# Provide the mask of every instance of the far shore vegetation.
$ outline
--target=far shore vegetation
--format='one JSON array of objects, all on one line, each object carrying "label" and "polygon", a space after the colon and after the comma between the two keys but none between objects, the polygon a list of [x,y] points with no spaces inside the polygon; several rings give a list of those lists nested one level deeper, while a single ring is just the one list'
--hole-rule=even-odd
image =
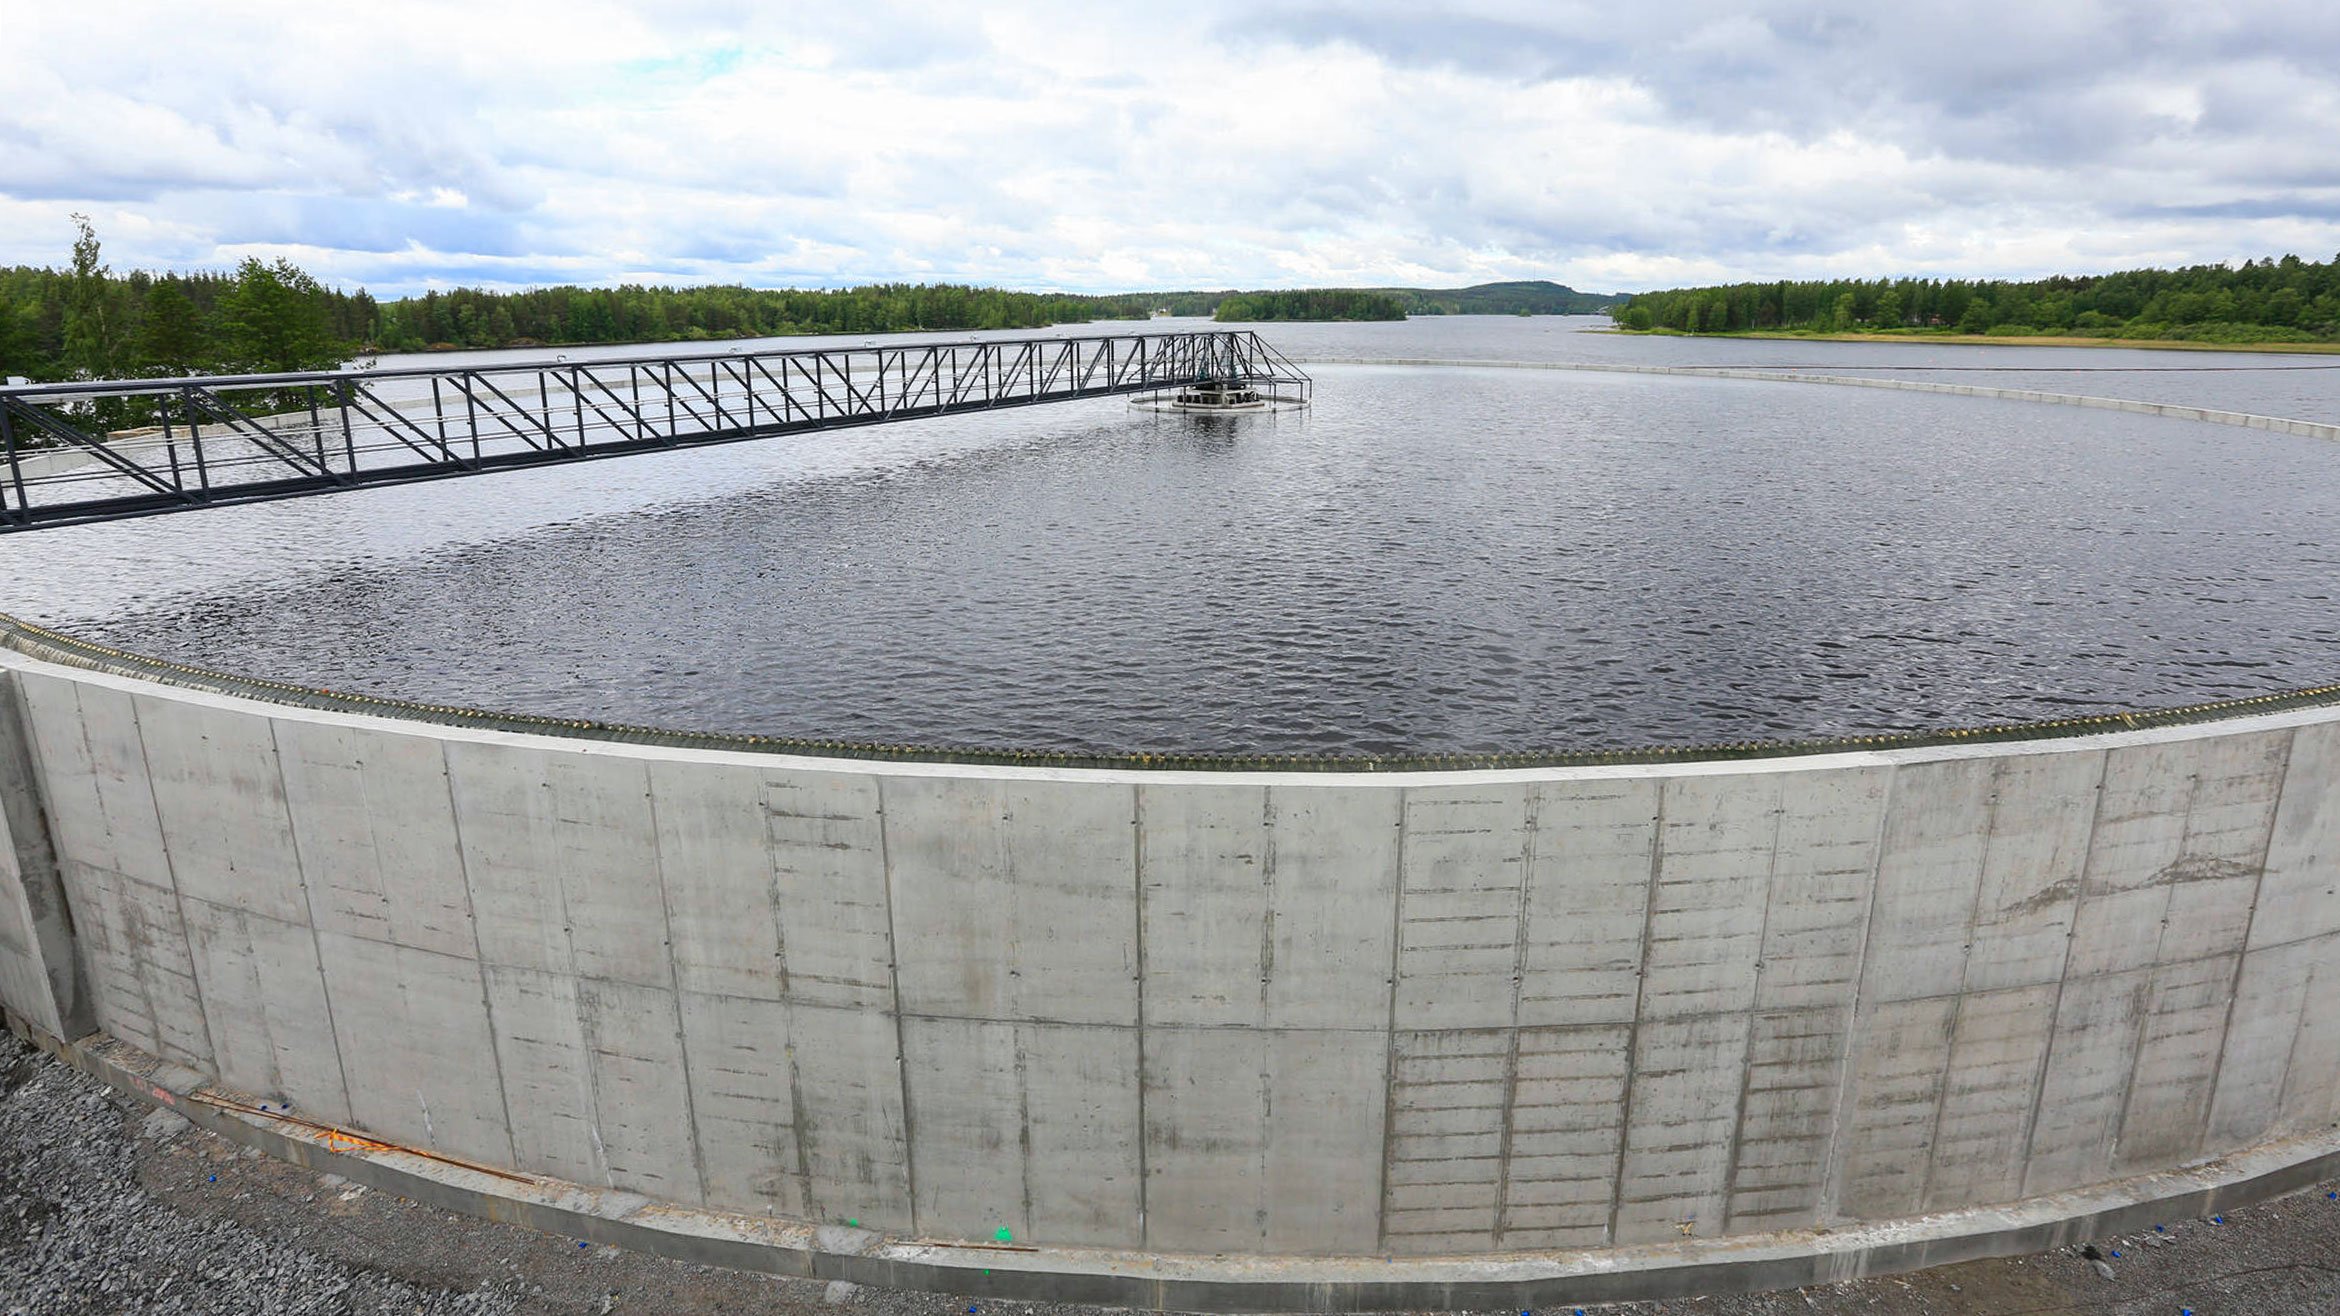
[{"label": "far shore vegetation", "polygon": [[1227,297],[1216,306],[1213,319],[1222,322],[1312,321],[1391,321],[1407,319],[1407,310],[1398,297],[1387,293],[1342,289],[1251,292]]},{"label": "far shore vegetation", "polygon": [[39,381],[321,370],[368,353],[720,340],[797,335],[1015,329],[1172,315],[1244,320],[1402,319],[1411,314],[1591,314],[1624,300],[1537,280],[1455,289],[1341,289],[1288,292],[1190,291],[1079,295],[946,285],[887,284],[835,290],[777,290],[727,286],[549,287],[507,292],[460,288],[390,301],[332,288],[287,261],[245,260],[234,272],[115,272],[103,261],[98,237],[85,217],[77,215],[67,268],[0,267],[0,374]]},{"label": "far shore vegetation", "polygon": [[1809,330],[1752,330],[1699,333],[1670,329],[1633,330],[1622,328],[1597,331],[1649,337],[1689,337],[1819,342],[1920,342],[1930,345],[2022,346],[2072,348],[2123,348],[2180,351],[2340,354],[2340,341],[2278,340],[2239,342],[2193,339],[2151,339],[2102,337],[2056,333],[1974,334],[1936,330],[1856,330],[1844,332]]},{"label": "far shore vegetation", "polygon": [[1764,282],[1639,293],[1611,312],[1618,326],[1628,331],[1844,340],[1886,338],[1949,342],[2024,340],[2042,345],[2182,346],[2217,349],[2340,346],[2340,258],[2319,264],[2290,255],[2242,263],[2023,281],[1904,279]]}]

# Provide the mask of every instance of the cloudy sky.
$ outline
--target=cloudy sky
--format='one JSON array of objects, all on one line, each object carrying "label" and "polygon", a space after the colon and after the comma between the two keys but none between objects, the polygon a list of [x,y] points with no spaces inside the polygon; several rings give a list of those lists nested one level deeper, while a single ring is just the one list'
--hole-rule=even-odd
[{"label": "cloudy sky", "polygon": [[2340,3],[2221,0],[1700,3],[1413,3],[943,4],[502,3],[348,5],[0,0],[0,263],[63,264],[74,210],[92,216],[113,267],[225,268],[248,254],[287,256],[329,281],[393,296],[434,286],[649,281],[824,287],[882,280],[947,280],[1072,290],[1464,282],[1543,276],[1595,291],[1835,273],[2014,276],[2294,254],[2328,260],[2340,240]]}]

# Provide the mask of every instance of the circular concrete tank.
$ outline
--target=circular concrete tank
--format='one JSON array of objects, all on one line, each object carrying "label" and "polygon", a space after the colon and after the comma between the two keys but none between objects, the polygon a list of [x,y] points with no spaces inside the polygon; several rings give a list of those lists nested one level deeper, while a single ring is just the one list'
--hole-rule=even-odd
[{"label": "circular concrete tank", "polygon": [[[704,1261],[868,1283],[1196,1310],[1512,1307],[1793,1284],[2052,1245],[2302,1186],[2340,1167],[2340,752],[2340,687],[2153,714],[1847,742],[1362,765],[945,755],[880,746],[670,733],[404,704],[197,671],[0,619],[0,996],[13,1020],[86,1069],[232,1137],[440,1205]],[[1961,385],[1714,368],[1547,366],[1861,385],[2128,410],[2331,439],[2340,427],[2237,413]]]},{"label": "circular concrete tank", "polygon": [[2297,1185],[2340,1152],[2340,725],[2330,691],[2133,719],[1743,757],[1379,773],[1207,772],[813,756],[753,744],[425,709],[215,677],[12,625],[1,653],[12,798],[0,962],[11,1011],[52,1036],[102,1030],[110,1069],[373,1140],[599,1191],[593,1220],[685,1207],[775,1220],[690,1226],[736,1250],[712,1259],[862,1280],[1189,1307],[1336,1307],[1544,1301],[1793,1282],[2028,1245],[2155,1210]]}]

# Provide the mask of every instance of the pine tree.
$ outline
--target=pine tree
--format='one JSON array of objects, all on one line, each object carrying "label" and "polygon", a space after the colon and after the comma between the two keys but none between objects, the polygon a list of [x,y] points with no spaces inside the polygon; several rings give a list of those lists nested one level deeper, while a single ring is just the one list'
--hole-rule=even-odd
[{"label": "pine tree", "polygon": [[150,285],[145,298],[139,350],[140,364],[148,370],[171,375],[194,374],[206,355],[206,345],[196,307],[175,279],[161,279]]},{"label": "pine tree", "polygon": [[76,231],[65,309],[62,358],[66,368],[83,378],[105,378],[114,374],[118,350],[116,331],[109,315],[109,271],[100,261],[100,245],[88,216],[77,212],[70,216]]},{"label": "pine tree", "polygon": [[332,335],[329,295],[311,276],[282,258],[271,265],[249,257],[241,264],[233,290],[221,302],[222,324],[233,363],[245,369],[271,372],[312,370],[333,367],[347,355],[348,345]]}]

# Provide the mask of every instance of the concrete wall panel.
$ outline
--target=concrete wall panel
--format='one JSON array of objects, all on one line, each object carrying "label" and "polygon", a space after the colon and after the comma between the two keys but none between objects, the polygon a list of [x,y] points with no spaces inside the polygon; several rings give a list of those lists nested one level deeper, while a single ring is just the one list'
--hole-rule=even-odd
[{"label": "concrete wall panel", "polygon": [[475,960],[342,933],[318,934],[319,958],[334,1006],[332,1018],[354,1123],[384,1140],[439,1149],[487,1164],[513,1164],[515,1158],[484,990]]},{"label": "concrete wall panel", "polygon": [[[790,1008],[785,1002],[751,997],[717,996],[686,992],[681,1000],[685,1042],[691,1058],[692,1107],[698,1154],[706,1169],[708,1203],[725,1209],[816,1218],[821,1214],[812,1208],[800,1121],[798,1044],[790,1027]],[[900,1228],[909,1222],[899,1218],[886,1222]]]},{"label": "concrete wall panel", "polygon": [[1306,1254],[1366,1253],[1376,1249],[1387,1057],[1382,1036],[1341,1030],[1269,1032],[1214,1029],[1149,1029],[1145,1062],[1146,1237],[1149,1248],[1185,1251],[1269,1251]]},{"label": "concrete wall panel", "polygon": [[872,1011],[843,1010],[748,998],[686,994],[683,1000],[685,1039],[691,1066],[691,1103],[710,1204],[747,1213],[775,1213],[831,1222],[858,1218],[867,1228],[911,1228],[900,1067],[895,1055],[895,1027],[891,1017]]},{"label": "concrete wall panel", "polygon": [[2328,939],[2275,945],[2245,954],[2236,982],[2231,1027],[2225,1036],[2209,1118],[2208,1142],[2213,1146],[2245,1146],[2272,1133],[2282,1112],[2285,1081],[2299,1043],[2318,960],[2334,950]]},{"label": "concrete wall panel", "polygon": [[[2340,868],[2340,716],[1836,760],[1333,779],[867,766],[564,741],[321,715],[4,658],[24,708],[22,741],[94,1022],[123,1040],[221,1083],[401,1142],[670,1200],[950,1237],[1237,1253],[1391,1255],[1661,1242],[1992,1205],[2227,1153],[2340,1119]],[[0,828],[0,995],[38,1017],[45,963],[9,812]]]},{"label": "concrete wall panel", "polygon": [[77,946],[91,990],[94,1014],[101,1029],[167,1061],[208,1072],[213,1064],[211,1040],[179,904],[174,892],[69,859],[62,866],[63,882],[74,914]]},{"label": "concrete wall panel", "polygon": [[525,1170],[596,1185],[613,1182],[601,1150],[588,1052],[575,979],[528,969],[489,965],[482,967],[497,1061],[504,1088],[517,1166]]},{"label": "concrete wall panel", "polygon": [[2197,1154],[2205,1134],[2237,968],[2236,956],[2166,965],[2154,973],[2141,1020],[2137,1056],[2120,1125],[2114,1168],[2125,1171],[2189,1161]]},{"label": "concrete wall panel", "polygon": [[1593,1246],[1608,1242],[1623,1140],[1623,1108],[1632,1051],[1629,1025],[1604,1025],[1579,1028],[1520,1029],[1516,1060],[1499,1246],[1525,1248]]},{"label": "concrete wall panel", "polygon": [[1524,1027],[1630,1023],[1637,1015],[1652,876],[1657,857],[1657,819],[1662,783],[1644,779],[1591,779],[1537,784],[1534,791],[1535,829],[1529,891],[1523,916],[1519,1024]]},{"label": "concrete wall panel", "polygon": [[2183,857],[2168,878],[2169,901],[2156,958],[2165,963],[2234,955],[2243,949],[2251,926],[2257,893],[2268,855],[2291,739],[2287,733],[2221,739],[2203,752],[2189,806]]},{"label": "concrete wall panel", "polygon": [[39,672],[20,672],[19,677],[32,730],[53,837],[61,865],[82,864],[169,890],[174,889],[133,702],[126,692]]},{"label": "concrete wall panel", "polygon": [[1139,1077],[1136,1029],[1089,1026],[1020,1024],[976,1020],[909,1018],[902,1022],[917,1219],[922,1230],[942,1236],[991,1239],[1003,1228],[1015,1239],[1039,1237],[1061,1242],[1129,1246],[1140,1244]]},{"label": "concrete wall panel", "polygon": [[854,776],[654,763],[650,770],[677,979],[684,990],[843,1007],[883,1008],[892,1002],[892,960],[882,824],[875,781]]},{"label": "concrete wall panel", "polygon": [[[876,1011],[793,1006],[788,1016],[792,1059],[798,1062],[793,1095],[808,1217],[831,1222],[858,1218],[870,1227],[910,1227],[911,1193],[902,1065],[894,1019]],[[715,1149],[709,1144],[707,1159],[712,1175]],[[695,1070],[702,1062],[694,1044],[692,1055]]]},{"label": "concrete wall panel", "polygon": [[140,697],[135,704],[157,812],[166,836],[173,883],[184,898],[261,915],[280,922],[306,925],[309,913],[276,755],[272,721],[166,698]]},{"label": "concrete wall panel", "polygon": [[1867,948],[1863,997],[1880,1002],[1936,997],[1958,991],[1965,972],[1966,953],[1991,832],[1991,799],[1996,770],[1992,759],[1969,758],[1907,765],[1897,769],[1875,877],[1875,919]]},{"label": "concrete wall panel", "polygon": [[2197,752],[2188,745],[2156,744],[2119,748],[2109,753],[2072,933],[2068,973],[2074,976],[2096,975],[2155,962],[2171,876],[2184,852],[2188,807],[2193,799]]},{"label": "concrete wall panel", "polygon": [[935,777],[885,778],[883,792],[902,1008],[907,1012],[984,1019],[1032,1019],[1131,1026],[1137,1023],[1136,790],[1125,785]]},{"label": "concrete wall panel", "polygon": [[2104,1179],[2110,1175],[2112,1153],[2135,1064],[2142,1022],[2153,983],[2151,969],[2068,981],[2059,999],[2047,1065],[2034,1115],[2024,1190],[2028,1194],[2054,1192]]},{"label": "concrete wall panel", "polygon": [[2132,966],[2236,951],[2248,928],[2253,895],[2265,859],[2290,741],[2286,732],[2173,742],[2115,750],[2110,754],[2081,903],[2075,920],[2069,974],[2081,976],[2113,972]]},{"label": "concrete wall panel", "polygon": [[1530,789],[1515,784],[1491,784],[1487,786],[1406,792],[1402,911],[1397,962],[1396,1025],[1402,1029],[1509,1028],[1517,1022],[1522,968],[1523,903],[1534,855],[1534,803]]},{"label": "concrete wall panel", "polygon": [[1341,1030],[1283,1032],[1269,1052],[1263,1128],[1266,1152],[1266,1246],[1270,1251],[1317,1255],[1356,1254],[1372,1250],[1377,1231],[1376,1192],[1381,1178],[1377,1159],[1385,1146],[1387,1036],[1380,1034]]},{"label": "concrete wall panel", "polygon": [[2298,939],[2340,933],[2340,721],[2297,727],[2287,765],[2284,789],[2271,832],[2250,940],[2252,949]]},{"label": "concrete wall panel", "polygon": [[476,947],[443,745],[434,738],[386,733],[371,729],[286,719],[276,723],[276,742],[290,820],[307,886],[309,916],[318,930],[455,956],[472,956]]},{"label": "concrete wall panel", "polygon": [[275,1104],[289,1102],[308,1118],[340,1123],[352,1118],[313,931],[306,926],[190,898],[182,901],[192,959],[214,1052],[214,1071],[224,1084]]},{"label": "concrete wall panel", "polygon": [[[1850,1009],[1861,974],[1870,915],[1870,889],[1878,858],[1881,826],[1890,780],[1888,769],[1866,769],[1782,777],[1777,840],[1764,908],[1756,1006],[1768,1010]],[[1833,1062],[1821,1080],[1834,1089]]]},{"label": "concrete wall panel", "polygon": [[1962,978],[1963,990],[1980,992],[2057,982],[2061,979],[2097,806],[2097,789],[2106,769],[2102,752],[2056,752],[1994,758],[1988,830],[1971,935]]},{"label": "concrete wall panel", "polygon": [[[789,996],[784,984],[789,946],[782,925],[783,906],[776,893],[761,772],[753,768],[718,768],[652,763],[647,770],[657,823],[658,862],[662,874],[673,971],[678,988],[686,992],[777,1002]],[[872,854],[882,892],[882,851]],[[868,829],[877,832],[873,790]]]},{"label": "concrete wall panel", "polygon": [[1391,1063],[1383,1232],[1393,1250],[1424,1254],[1495,1247],[1504,1203],[1504,1168],[1512,1128],[1517,1036],[1510,1028],[1398,1032]]},{"label": "concrete wall panel", "polygon": [[2340,999],[2340,935],[2309,944],[2314,947],[2298,1033],[2284,1077],[2278,1127],[2280,1132],[2297,1135],[2331,1127],[2340,1121],[2340,1037],[2340,1010],[2331,1006]]},{"label": "concrete wall panel", "polygon": [[1140,791],[1139,868],[1145,972],[1142,995],[1148,1024],[1180,1026],[1258,1023],[1264,1015],[1272,962],[1268,790],[1259,786],[1200,786],[1174,791]]},{"label": "concrete wall panel", "polygon": [[526,1169],[686,1202],[703,1200],[676,1008],[672,994],[612,981],[592,981],[516,967],[490,966],[486,971],[487,994],[517,1153]]},{"label": "concrete wall panel", "polygon": [[1926,1196],[1926,1174],[1933,1157],[1943,1103],[1946,1065],[1956,1027],[1958,1004],[1956,997],[1936,996],[1917,1000],[1880,1002],[1860,1020],[1845,1114],[1836,1205],[1847,1217],[1882,1218],[1915,1213]]},{"label": "concrete wall panel", "polygon": [[1754,1015],[1735,1135],[1728,1202],[1728,1233],[1788,1227],[1816,1218],[1827,1188],[1835,1113],[1841,1088],[1850,1013],[1849,1005],[1762,1012]]},{"label": "concrete wall panel", "polygon": [[1264,1027],[1368,1029],[1386,1033],[1389,1017],[1393,909],[1398,881],[1402,798],[1396,791],[1280,785],[1269,790],[1273,912],[1263,1023]]},{"label": "concrete wall panel", "polygon": [[448,746],[448,763],[480,954],[487,963],[553,974],[671,989],[673,979],[646,771],[641,761],[612,755],[569,754],[497,744],[456,743]]},{"label": "concrete wall panel", "polygon": [[1780,780],[1767,774],[1675,779],[1666,783],[1660,834],[1660,855],[1650,897],[1640,1007],[1643,1020],[1748,1010],[1753,1004],[1762,942],[1760,911],[1765,903],[1781,815]]},{"label": "concrete wall panel", "polygon": [[1644,1021],[1637,1031],[1614,1236],[1620,1244],[1659,1242],[1682,1236],[1716,1236],[1725,1230],[1733,1143],[1752,1021],[1745,1013]]},{"label": "concrete wall panel", "polygon": [[2053,1030],[2057,989],[2053,984],[1968,992],[1958,1000],[1946,1075],[1942,1083],[1923,1206],[1928,1210],[1953,1209],[1971,1204],[2009,1201],[2019,1197],[2032,1113]]},{"label": "concrete wall panel", "polygon": [[705,1200],[704,1179],[693,1137],[695,1117],[691,1102],[677,1000],[672,992],[615,981],[584,981],[574,993],[581,1032],[591,1063],[592,1099],[610,1184],[656,1197],[693,1202]]},{"label": "concrete wall panel", "polygon": [[1292,788],[1200,787],[1141,794],[1139,847],[1144,919],[1145,997],[1148,1022],[1179,1026],[1233,1024],[1269,1027],[1387,1027],[1391,926],[1397,870],[1397,802],[1392,793]]},{"label": "concrete wall panel", "polygon": [[97,1027],[73,945],[70,914],[56,860],[29,728],[15,673],[0,668],[0,1000],[52,1036],[77,1039]]},{"label": "concrete wall panel", "polygon": [[67,1034],[47,974],[47,961],[37,945],[33,915],[24,898],[24,881],[14,853],[15,840],[4,817],[0,817],[0,998],[54,1036]]}]

